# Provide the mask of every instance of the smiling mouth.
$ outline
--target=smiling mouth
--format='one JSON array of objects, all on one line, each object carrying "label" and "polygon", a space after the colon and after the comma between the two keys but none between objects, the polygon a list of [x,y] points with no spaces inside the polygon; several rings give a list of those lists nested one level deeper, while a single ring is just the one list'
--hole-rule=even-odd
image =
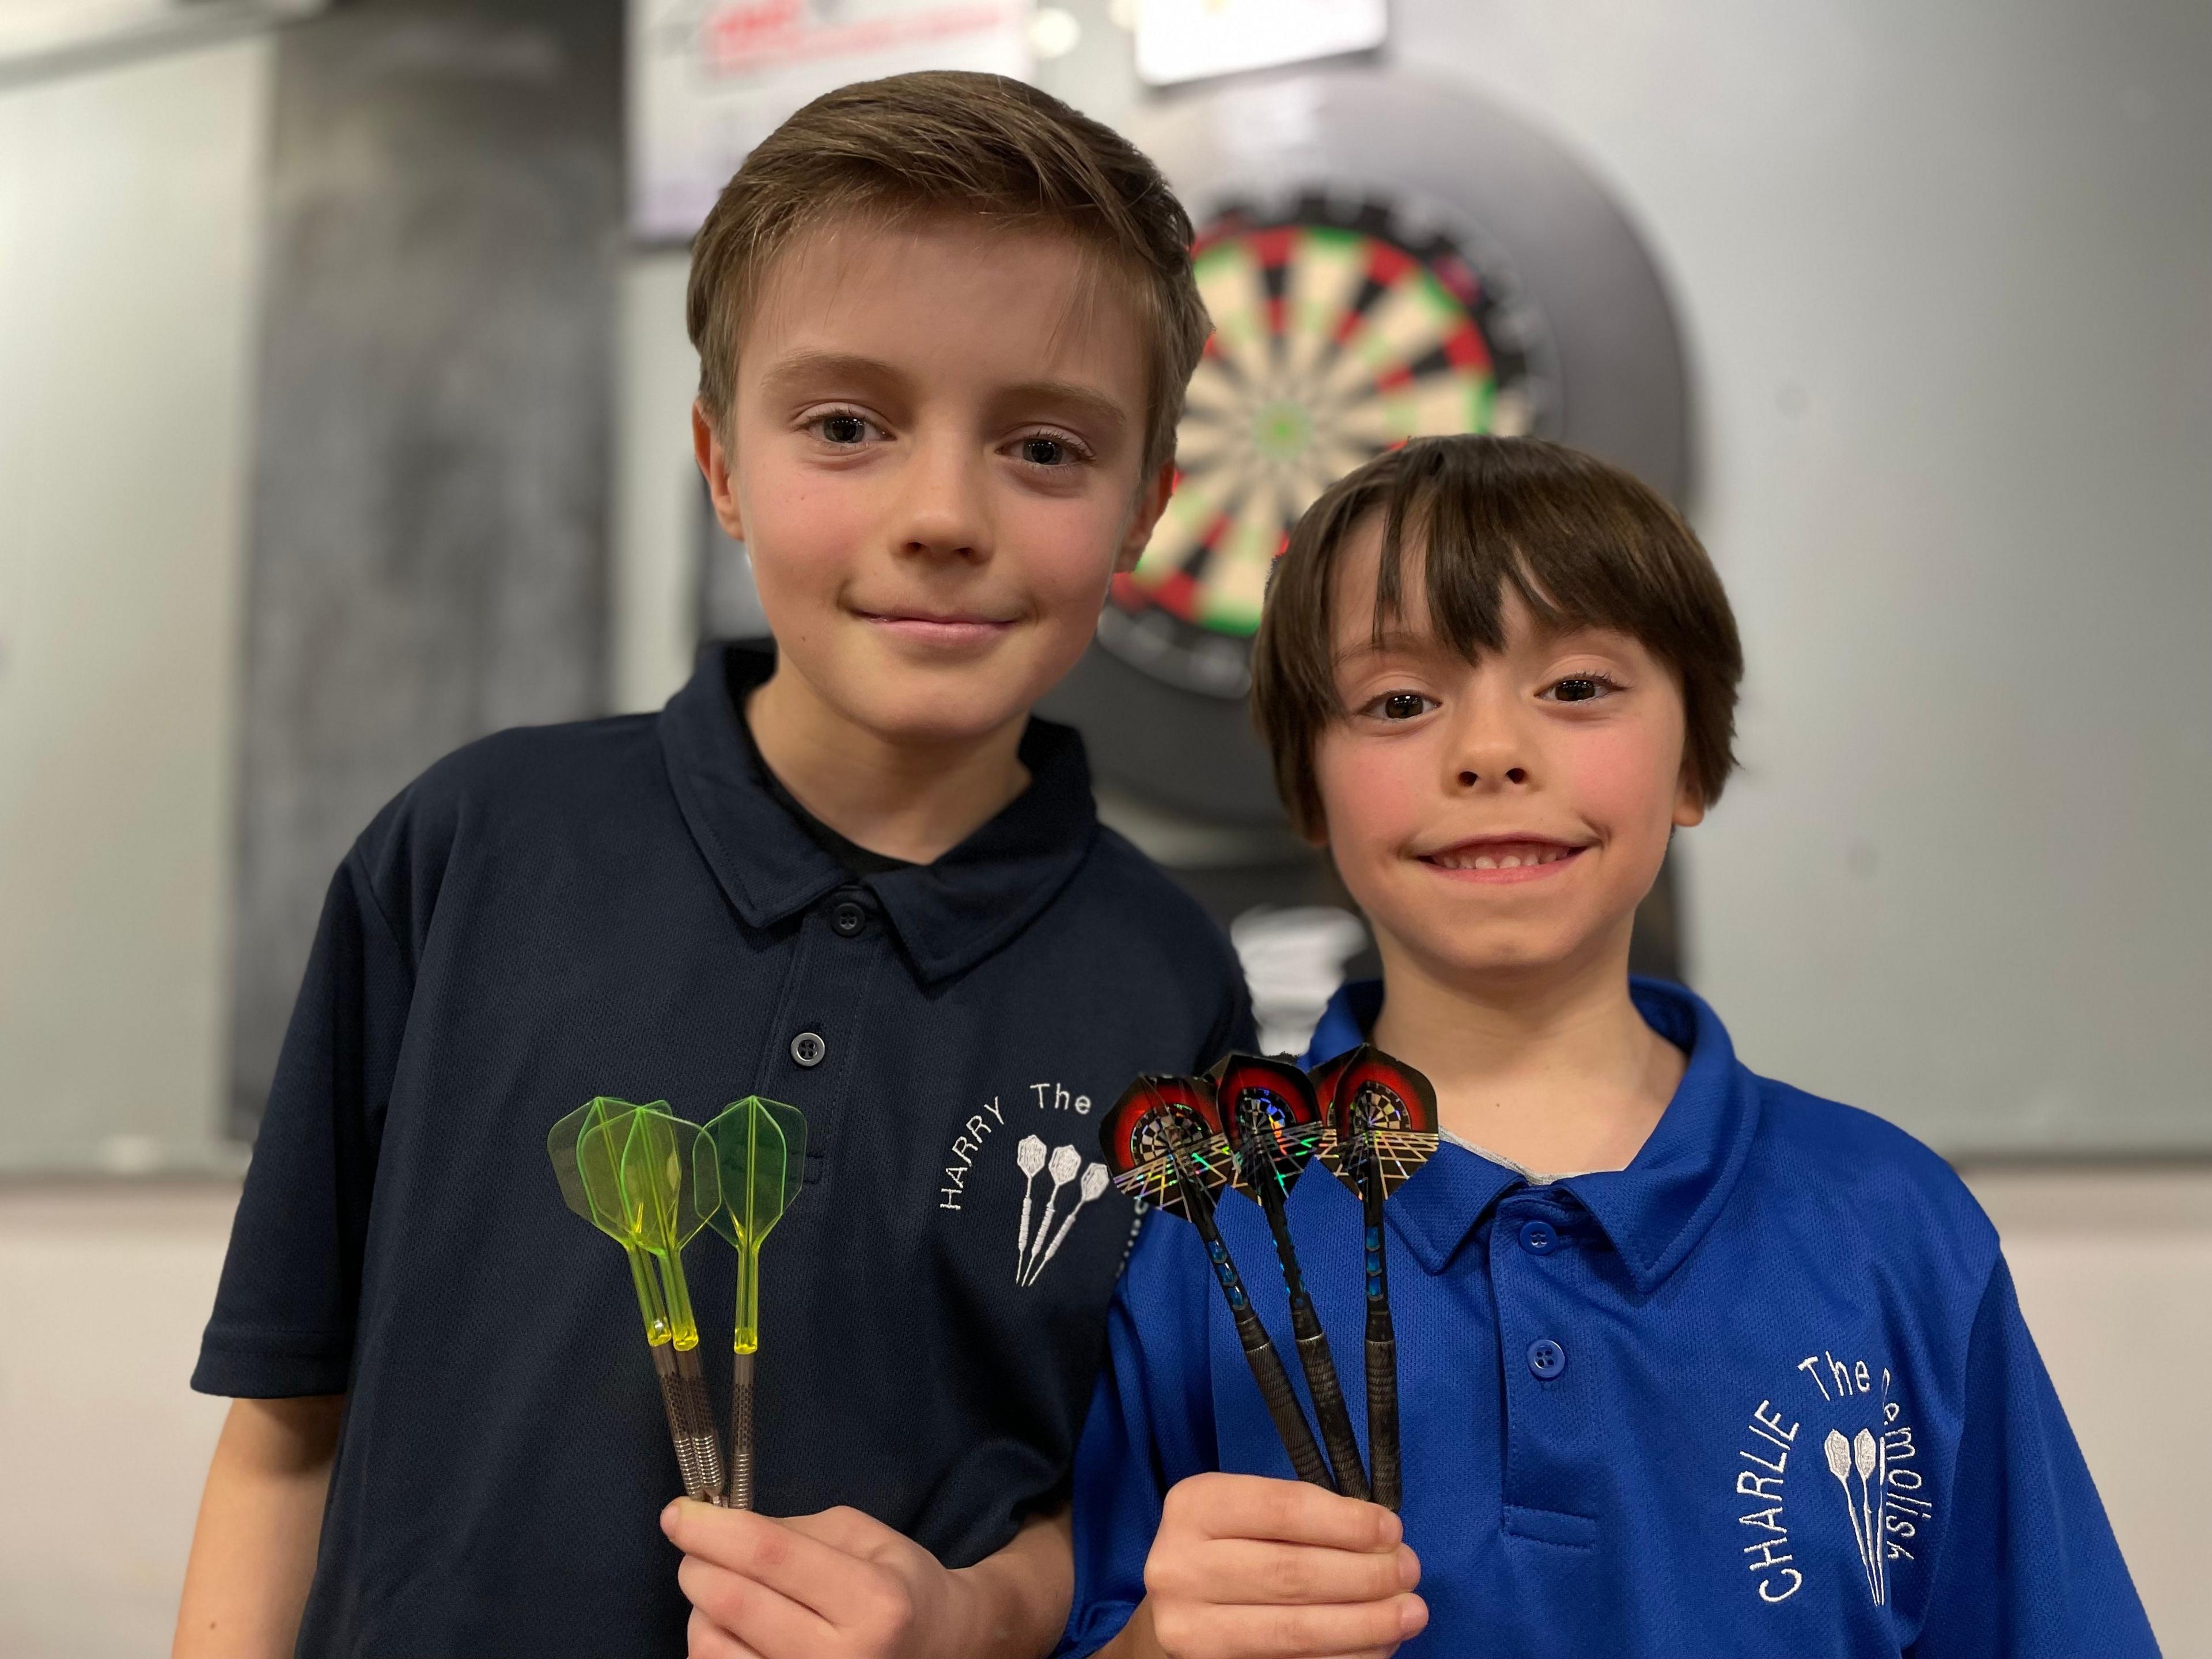
[{"label": "smiling mouth", "polygon": [[1586,848],[1553,842],[1501,839],[1462,843],[1432,853],[1418,855],[1420,861],[1434,868],[1455,872],[1527,875],[1539,871],[1556,869],[1579,856]]},{"label": "smiling mouth", "polygon": [[1013,621],[978,615],[938,616],[919,613],[879,613],[860,610],[854,613],[862,620],[898,637],[918,641],[954,645],[981,642],[999,637],[1012,629]]}]

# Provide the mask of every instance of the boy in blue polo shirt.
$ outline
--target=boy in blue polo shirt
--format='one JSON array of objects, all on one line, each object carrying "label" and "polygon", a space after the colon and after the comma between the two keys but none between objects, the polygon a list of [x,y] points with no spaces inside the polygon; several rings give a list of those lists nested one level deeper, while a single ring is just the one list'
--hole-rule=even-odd
[{"label": "boy in blue polo shirt", "polygon": [[[1126,141],[1031,88],[991,76],[927,74],[844,88],[813,103],[751,154],[697,240],[688,311],[702,363],[696,444],[722,524],[748,545],[776,653],[714,652],[660,714],[500,734],[441,762],[378,816],[337,872],[257,1146],[194,1386],[235,1398],[204,1496],[179,1626],[179,1655],[641,1659],[674,1655],[1036,1655],[1050,1648],[1068,1604],[1064,1486],[1133,1218],[1094,1161],[1098,1113],[1133,1070],[1206,1064],[1250,1030],[1228,942],[1194,903],[1096,818],[1079,739],[1028,712],[1088,645],[1112,573],[1133,563],[1166,498],[1182,391],[1206,337],[1184,212]],[[666,1102],[697,1120],[751,1092],[795,1104],[808,1120],[806,1186],[778,1230],[762,1291],[757,1514],[667,1503],[680,1484],[619,1255],[564,1207],[544,1152],[551,1124],[596,1094]],[[690,1261],[712,1398],[727,1399],[733,1253],[706,1244]]]},{"label": "boy in blue polo shirt", "polygon": [[[1740,649],[1723,590],[1690,531],[1651,491],[1595,460],[1535,441],[1467,438],[1416,442],[1340,482],[1307,513],[1278,569],[1257,647],[1254,697],[1293,817],[1330,853],[1375,929],[1386,976],[1337,997],[1304,1060],[1313,1065],[1370,1039],[1434,1081],[1446,1142],[1390,1202],[1388,1224],[1401,1395],[1403,1517],[1294,1481],[1191,1228],[1148,1220],[1115,1299],[1109,1355],[1077,1460],[1077,1601],[1061,1651],[1197,1659],[1364,1653],[1684,1659],[1706,1655],[2132,1659],[2156,1650],[2094,1487],[2021,1318],[1992,1227],[1942,1160],[1882,1121],[1755,1076],[1737,1061],[1713,1010],[1679,987],[1628,978],[1629,930],[1675,829],[1697,823],[1728,776]],[[1359,1204],[1337,1182],[1310,1174],[1288,1205],[1309,1289],[1342,1355],[1363,1326]],[[1222,1236],[1246,1263],[1273,1255],[1257,1206],[1224,1202]],[[1279,1346],[1293,1340],[1281,1298],[1258,1297]]]}]

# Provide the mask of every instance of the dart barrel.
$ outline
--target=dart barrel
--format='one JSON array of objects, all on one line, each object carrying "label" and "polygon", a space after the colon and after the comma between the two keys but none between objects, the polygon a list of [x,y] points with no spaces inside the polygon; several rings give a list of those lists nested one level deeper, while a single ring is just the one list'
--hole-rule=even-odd
[{"label": "dart barrel", "polygon": [[730,1428],[730,1460],[729,1507],[750,1511],[755,1506],[754,1483],[754,1375],[756,1354],[740,1351],[733,1355],[732,1413]]},{"label": "dart barrel", "polygon": [[654,1344],[652,1351],[685,1494],[696,1500],[723,1506],[726,1480],[722,1454],[707,1392],[703,1373],[696,1347],[678,1350],[672,1343]]}]

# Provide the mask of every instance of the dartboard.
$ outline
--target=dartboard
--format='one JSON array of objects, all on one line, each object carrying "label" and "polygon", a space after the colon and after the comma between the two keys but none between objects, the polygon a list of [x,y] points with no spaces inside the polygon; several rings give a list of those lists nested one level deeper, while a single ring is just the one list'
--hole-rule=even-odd
[{"label": "dartboard", "polygon": [[1101,642],[1154,674],[1197,690],[1238,696],[1248,684],[1247,641],[1256,629],[1269,572],[1298,515],[1329,483],[1385,449],[1418,436],[1468,432],[1525,433],[1547,427],[1551,398],[1542,323],[1524,302],[1504,303],[1467,239],[1401,225],[1385,204],[1369,202],[1351,209],[1313,195],[1276,214],[1239,204],[1214,218],[1194,244],[1193,265],[1215,329],[1191,384],[1178,435],[1176,489],[1136,568],[1117,578]]}]

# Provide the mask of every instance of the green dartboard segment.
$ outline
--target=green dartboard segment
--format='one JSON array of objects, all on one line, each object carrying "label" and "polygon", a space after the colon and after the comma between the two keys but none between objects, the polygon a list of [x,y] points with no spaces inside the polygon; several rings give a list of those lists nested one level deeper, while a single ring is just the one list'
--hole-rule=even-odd
[{"label": "green dartboard segment", "polygon": [[666,1111],[665,1101],[641,1105],[599,1097],[556,1122],[548,1136],[548,1152],[568,1206],[624,1247],[649,1344],[694,1349],[699,1339],[682,1262],[682,1250],[705,1222],[701,1207],[720,1203],[714,1158],[700,1153],[706,1138],[700,1127]]},{"label": "green dartboard segment", "polygon": [[738,1256],[734,1351],[747,1355],[758,1348],[758,1258],[762,1243],[799,1194],[804,1181],[806,1123],[798,1108],[757,1097],[748,1097],[730,1106],[704,1127],[701,1156],[711,1155],[714,1169],[701,1168],[696,1187],[698,1205],[707,1211],[706,1221],[737,1248]]}]

